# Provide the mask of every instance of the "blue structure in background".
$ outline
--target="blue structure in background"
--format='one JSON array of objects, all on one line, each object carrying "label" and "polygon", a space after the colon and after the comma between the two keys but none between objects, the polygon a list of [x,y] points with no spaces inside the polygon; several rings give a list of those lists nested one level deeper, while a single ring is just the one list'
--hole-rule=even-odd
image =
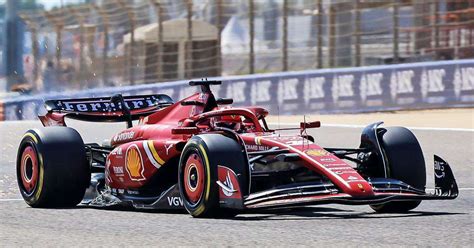
[{"label": "blue structure in background", "polygon": [[[257,105],[266,108],[272,113],[279,113],[285,115],[327,113],[348,113],[438,108],[474,107],[474,59],[470,60],[460,60],[363,67],[330,69],[233,76],[209,79],[225,80],[223,84],[213,88],[216,97],[234,98],[234,106],[242,106]],[[46,113],[43,104],[45,99],[77,98],[92,97],[109,97],[117,93],[127,95],[150,94],[160,93],[169,95],[173,100],[180,100],[197,91],[197,87],[188,87],[188,81],[183,81],[97,89],[93,89],[77,92],[56,92],[33,96],[19,96],[3,101],[4,120],[31,120],[37,118],[38,113]]]}]

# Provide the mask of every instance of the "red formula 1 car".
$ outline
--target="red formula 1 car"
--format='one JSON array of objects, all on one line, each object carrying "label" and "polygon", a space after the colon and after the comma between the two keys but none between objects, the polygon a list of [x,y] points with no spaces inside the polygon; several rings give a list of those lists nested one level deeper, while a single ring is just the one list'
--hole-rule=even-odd
[{"label": "red formula 1 car", "polygon": [[[265,120],[268,111],[260,107],[234,108],[226,106],[232,103],[232,99],[215,99],[210,86],[220,81],[191,81],[190,86],[201,86],[201,92],[175,103],[167,95],[153,95],[126,97],[115,95],[110,99],[102,98],[46,101],[47,115],[39,116],[45,128],[29,130],[24,136],[19,147],[17,161],[17,177],[20,190],[25,201],[32,207],[70,207],[80,203],[100,207],[127,205],[139,209],[186,209],[193,217],[229,217],[249,209],[257,209],[333,203],[348,204],[368,204],[377,212],[404,212],[416,208],[422,200],[443,199],[455,199],[459,193],[450,165],[435,155],[435,193],[425,193],[426,176],[424,158],[418,141],[408,129],[400,127],[382,128],[378,122],[363,129],[360,148],[324,148],[315,143],[313,137],[307,134],[306,129],[320,127],[319,122],[301,123],[298,135],[282,135],[279,130],[270,129]],[[65,117],[81,120],[102,122],[111,121],[127,121],[128,128],[114,136],[108,145],[85,144],[77,131],[65,126]],[[139,120],[137,126],[132,126],[132,120]]]}]

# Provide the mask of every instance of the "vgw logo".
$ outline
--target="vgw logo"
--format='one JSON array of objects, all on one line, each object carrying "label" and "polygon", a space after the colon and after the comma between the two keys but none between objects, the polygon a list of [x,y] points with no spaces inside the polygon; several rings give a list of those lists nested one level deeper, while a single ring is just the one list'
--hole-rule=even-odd
[{"label": "vgw logo", "polygon": [[181,197],[167,197],[168,202],[169,206],[173,206],[178,207],[183,206],[183,199],[182,201]]}]

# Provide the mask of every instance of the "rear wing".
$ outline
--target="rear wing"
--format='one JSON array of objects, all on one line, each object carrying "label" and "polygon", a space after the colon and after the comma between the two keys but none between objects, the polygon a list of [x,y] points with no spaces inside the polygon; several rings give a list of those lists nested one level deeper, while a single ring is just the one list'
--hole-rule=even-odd
[{"label": "rear wing", "polygon": [[[49,100],[45,101],[45,107],[48,112],[45,116],[39,116],[40,119],[45,126],[56,125],[64,125],[64,118],[66,117],[79,120],[97,122],[114,122],[127,121],[127,117],[123,115],[120,104],[114,104],[110,98],[104,97],[100,98],[63,99],[53,100]],[[123,97],[125,105],[127,106],[130,111],[131,116],[133,120],[139,119],[139,117],[148,115],[162,108],[172,105],[173,103],[172,99],[168,96],[163,94],[158,94],[154,95],[145,95],[129,96]]]}]

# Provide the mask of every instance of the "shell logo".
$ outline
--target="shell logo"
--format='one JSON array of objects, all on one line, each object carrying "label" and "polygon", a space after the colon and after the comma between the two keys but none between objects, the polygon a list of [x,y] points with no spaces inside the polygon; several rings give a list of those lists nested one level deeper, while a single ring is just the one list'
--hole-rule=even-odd
[{"label": "shell logo", "polygon": [[310,156],[324,156],[329,155],[329,152],[325,151],[327,150],[319,149],[309,149],[311,150],[307,150],[304,152]]},{"label": "shell logo", "polygon": [[127,150],[126,155],[126,169],[132,181],[138,181],[145,180],[145,178],[143,174],[144,170],[144,168],[142,156],[137,145],[134,145],[136,144],[130,146]]}]

